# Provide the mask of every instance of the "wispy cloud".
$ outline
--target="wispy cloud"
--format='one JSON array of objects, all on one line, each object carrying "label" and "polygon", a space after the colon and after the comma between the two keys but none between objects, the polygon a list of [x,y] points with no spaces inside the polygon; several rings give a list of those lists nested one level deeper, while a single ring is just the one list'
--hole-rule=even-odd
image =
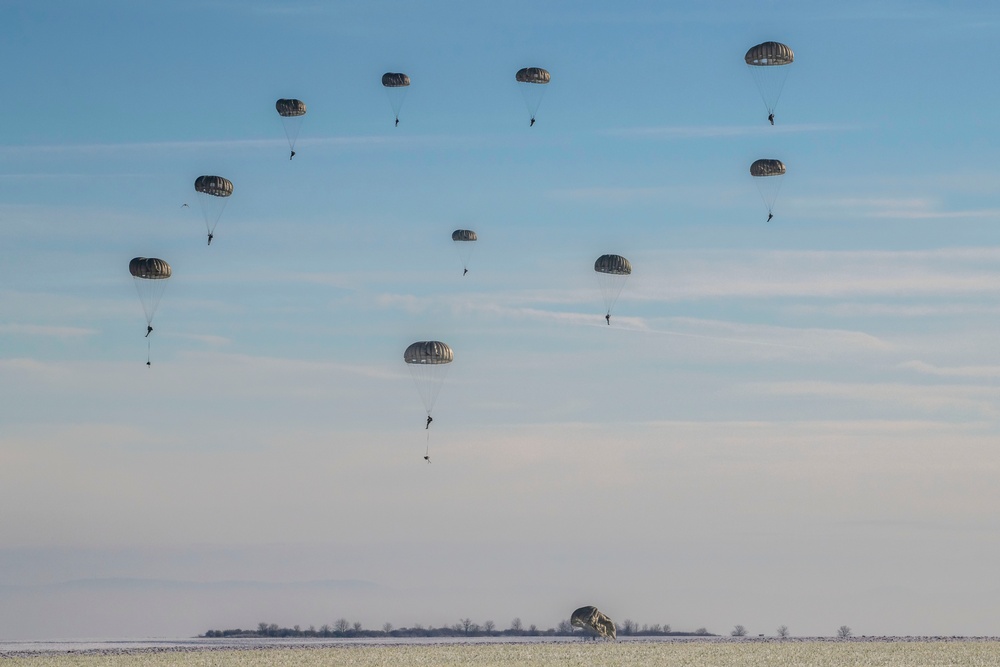
[{"label": "wispy cloud", "polygon": [[[273,149],[283,147],[287,150],[287,140],[278,138],[196,140],[111,143],[9,145],[0,147],[0,157],[18,160],[29,156],[50,155],[84,156],[97,155],[112,155],[147,156],[151,154],[178,153],[211,150],[229,151]],[[501,139],[494,140],[477,136],[431,135],[396,137],[373,135],[362,136],[316,137],[301,138],[296,144],[304,149],[325,147],[346,148],[361,148],[390,147],[394,150],[407,149],[424,149],[437,146],[460,147],[475,147],[487,145],[504,145]]]},{"label": "wispy cloud", "polygon": [[64,338],[79,337],[97,335],[98,331],[91,329],[76,327],[53,326],[47,325],[15,324],[0,324],[0,335],[37,336],[42,336]]},{"label": "wispy cloud", "polygon": [[[1000,257],[999,248],[947,248],[927,251],[717,251],[695,251],[668,253],[646,258],[646,267],[633,260],[633,278],[623,299],[679,301],[712,298],[776,298],[807,297],[840,298],[855,296],[982,295],[991,293],[1000,295],[1000,270],[990,264]],[[649,275],[640,274],[641,266]]]},{"label": "wispy cloud", "polygon": [[644,187],[599,187],[558,189],[550,191],[550,196],[556,199],[579,201],[598,201],[610,203],[620,203],[639,200],[654,200],[679,193],[678,189],[664,186]]},{"label": "wispy cloud", "polygon": [[633,202],[646,202],[675,200],[680,201],[690,201],[691,197],[701,196],[708,206],[720,202],[725,202],[745,196],[745,189],[738,187],[727,188],[716,185],[702,185],[686,184],[675,186],[596,186],[569,188],[559,188],[548,191],[547,196],[555,200],[577,202],[616,205]]},{"label": "wispy cloud", "polygon": [[[864,352],[881,354],[893,351],[893,345],[873,335],[859,331],[810,327],[806,328],[756,324],[686,317],[652,318],[614,314],[611,319],[615,329],[646,334],[678,337],[739,345],[755,346],[827,356],[831,355]],[[503,302],[480,298],[462,297],[454,300],[452,307],[460,312],[475,312],[505,320],[526,320],[578,326],[606,327],[607,323],[596,312],[562,311],[532,307],[507,305]]]},{"label": "wispy cloud", "polygon": [[779,396],[800,397],[813,397],[893,405],[897,407],[924,412],[970,414],[976,414],[982,418],[993,419],[1000,417],[1000,388],[958,385],[915,385],[899,383],[843,383],[819,381],[795,381],[791,382],[761,383],[750,385],[753,392],[764,392]]},{"label": "wispy cloud", "polygon": [[1000,378],[1000,366],[991,366],[987,365],[975,366],[941,367],[917,360],[913,360],[899,364],[898,368],[912,371],[922,374],[940,377],[967,378]]},{"label": "wispy cloud", "polygon": [[826,218],[859,217],[886,219],[917,220],[987,218],[1000,218],[1000,208],[948,210],[941,199],[928,197],[851,197],[789,197],[784,200],[788,207],[807,212],[810,216]]},{"label": "wispy cloud", "polygon": [[894,317],[901,318],[948,317],[978,315],[1000,315],[1000,306],[981,303],[958,303],[948,302],[942,303],[905,304],[875,303],[800,304],[791,305],[786,308],[787,312],[799,314],[814,314],[818,313],[838,317]]},{"label": "wispy cloud", "polygon": [[177,339],[192,340],[214,346],[225,346],[231,344],[232,340],[230,338],[221,336],[214,335],[192,334],[177,333],[170,336]]},{"label": "wispy cloud", "polygon": [[723,139],[746,136],[760,136],[764,135],[854,131],[864,128],[859,125],[837,124],[780,124],[772,128],[765,123],[756,125],[726,126],[658,126],[631,128],[617,128],[606,130],[604,134],[625,139],[664,140],[708,139],[717,138]]},{"label": "wispy cloud", "polygon": [[[952,312],[966,312],[966,308],[952,300],[963,295],[980,299],[970,308],[992,313],[992,306],[982,303],[983,297],[1000,295],[1000,247],[956,248],[907,251],[713,250],[692,249],[648,252],[631,256],[634,271],[618,303],[671,303],[729,299],[825,299],[918,297],[951,299]],[[569,281],[565,287],[508,289],[485,293],[441,295],[432,300],[412,294],[386,293],[376,298],[382,307],[405,307],[410,312],[421,312],[434,307],[474,310],[505,307],[531,314],[534,307],[540,312],[550,312],[541,305],[575,305],[593,303],[596,289]],[[891,312],[916,317],[929,312],[922,306],[903,304],[846,306],[843,315],[856,308],[859,315]],[[808,305],[801,308],[828,308]]]},{"label": "wispy cloud", "polygon": [[803,350],[824,351],[842,350],[881,352],[888,352],[894,348],[891,344],[873,335],[858,331],[812,327],[803,328],[771,325],[753,324],[738,322],[679,317],[669,320],[680,325],[701,330],[699,335],[710,338],[755,344],[765,344]]}]

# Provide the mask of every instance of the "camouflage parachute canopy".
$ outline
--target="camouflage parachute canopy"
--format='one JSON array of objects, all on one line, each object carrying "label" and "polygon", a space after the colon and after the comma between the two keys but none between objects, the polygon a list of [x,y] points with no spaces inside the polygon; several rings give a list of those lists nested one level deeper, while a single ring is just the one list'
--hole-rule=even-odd
[{"label": "camouflage parachute canopy", "polygon": [[604,638],[616,639],[616,626],[612,620],[593,606],[587,606],[576,609],[571,616],[571,625],[577,627],[589,629]]},{"label": "camouflage parachute canopy", "polygon": [[791,49],[787,46],[778,42],[769,41],[757,45],[750,48],[745,55],[745,61],[747,65],[756,66],[771,66],[786,65],[792,63],[794,59],[794,55]]},{"label": "camouflage parachute canopy", "polygon": [[594,268],[595,272],[617,275],[630,275],[632,271],[630,262],[625,258],[619,255],[608,254],[600,256],[596,261]]},{"label": "camouflage parachute canopy", "polygon": [[131,275],[136,278],[149,279],[166,279],[171,277],[172,273],[171,267],[166,261],[157,258],[137,257],[131,260],[129,264],[129,270]]},{"label": "camouflage parachute canopy", "polygon": [[276,105],[276,109],[280,116],[285,117],[296,117],[306,115],[306,107],[305,103],[297,99],[286,99],[282,98],[277,100]]},{"label": "camouflage parachute canopy", "polygon": [[410,79],[408,75],[404,73],[398,73],[388,72],[384,74],[383,73],[381,81],[383,86],[388,88],[399,87],[405,87],[410,85]]},{"label": "camouflage parachute canopy", "polygon": [[758,159],[751,164],[750,169],[751,176],[756,177],[779,176],[786,174],[786,167],[780,160],[774,159]]},{"label": "camouflage parachute canopy", "polygon": [[457,242],[458,241],[477,241],[477,236],[476,231],[459,229],[460,230],[455,230],[452,234],[452,240]]},{"label": "camouflage parachute canopy", "polygon": [[451,363],[454,358],[453,350],[445,343],[438,341],[418,341],[407,347],[404,353],[404,361],[408,364],[435,365]]},{"label": "camouflage parachute canopy", "polygon": [[197,192],[219,197],[227,197],[232,194],[234,188],[233,183],[224,177],[212,175],[204,175],[198,177],[195,181],[194,187]]},{"label": "camouflage parachute canopy", "polygon": [[548,84],[551,79],[550,73],[545,69],[537,67],[528,67],[517,70],[516,77],[516,81],[521,83]]}]

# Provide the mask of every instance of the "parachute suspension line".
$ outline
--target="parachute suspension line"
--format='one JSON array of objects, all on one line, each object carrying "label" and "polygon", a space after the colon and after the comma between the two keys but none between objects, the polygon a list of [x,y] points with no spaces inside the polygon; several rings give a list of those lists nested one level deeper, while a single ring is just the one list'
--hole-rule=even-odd
[{"label": "parachute suspension line", "polygon": [[763,102],[769,114],[774,113],[780,99],[788,74],[788,68],[784,66],[761,66],[747,65],[757,86]]},{"label": "parachute suspension line", "polygon": [[146,362],[147,367],[151,367],[151,342],[147,337],[147,364]]},{"label": "parachute suspension line", "polygon": [[773,207],[779,193],[782,184],[780,178],[772,177],[771,180],[775,181],[774,185],[769,188],[767,186],[759,187],[761,198],[767,209],[769,214],[773,213]]}]

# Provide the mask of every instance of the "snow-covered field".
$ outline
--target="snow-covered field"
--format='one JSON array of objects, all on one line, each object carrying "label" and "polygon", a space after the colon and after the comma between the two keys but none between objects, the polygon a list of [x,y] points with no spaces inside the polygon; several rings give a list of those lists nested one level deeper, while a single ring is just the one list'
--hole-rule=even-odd
[{"label": "snow-covered field", "polygon": [[134,644],[79,650],[21,650],[0,652],[0,664],[13,667],[82,667],[110,665],[116,667],[344,667],[469,666],[496,667],[546,666],[653,667],[782,667],[872,666],[887,667],[954,666],[1000,666],[1000,638],[860,638],[849,640],[799,639],[780,640],[757,639],[719,640],[586,642],[580,641],[540,642],[476,642],[375,644],[365,643],[270,645],[261,642],[241,648],[223,645],[214,648],[200,642],[187,645],[162,646]]}]

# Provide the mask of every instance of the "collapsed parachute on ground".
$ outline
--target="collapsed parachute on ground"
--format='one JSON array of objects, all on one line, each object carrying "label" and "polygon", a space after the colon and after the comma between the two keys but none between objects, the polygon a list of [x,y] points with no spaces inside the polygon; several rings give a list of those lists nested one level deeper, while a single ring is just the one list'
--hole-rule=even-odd
[{"label": "collapsed parachute on ground", "polygon": [[632,270],[630,262],[621,255],[607,254],[599,257],[595,262],[594,269],[596,273],[606,309],[606,317],[610,325],[610,314]]},{"label": "collapsed parachute on ground", "polygon": [[468,266],[471,255],[478,237],[475,231],[471,230],[459,229],[452,232],[452,239],[457,249],[462,260],[464,272],[463,275],[468,272]]},{"label": "collapsed parachute on ground", "polygon": [[787,65],[791,64],[794,60],[794,54],[788,46],[777,42],[770,41],[759,44],[750,48],[745,55],[745,62],[750,70],[769,114],[773,116],[774,111],[780,98],[788,71]]},{"label": "collapsed parachute on ground", "polygon": [[195,191],[199,194],[198,198],[203,214],[209,238],[209,245],[214,234],[214,230],[234,189],[233,183],[224,177],[213,175],[202,175],[195,180],[194,187]]},{"label": "collapsed parachute on ground", "polygon": [[517,71],[515,78],[519,85],[521,92],[530,115],[530,125],[534,124],[536,114],[548,85],[551,80],[551,74],[546,70],[539,67],[526,67]]},{"label": "collapsed parachute on ground", "polygon": [[296,154],[294,149],[300,130],[303,118],[306,114],[307,110],[305,103],[297,99],[287,99],[283,98],[276,101],[276,109],[281,119],[288,141],[291,154],[290,159]]},{"label": "collapsed parachute on ground", "polygon": [[770,218],[773,214],[773,207],[787,169],[779,159],[758,159],[751,164],[750,173],[767,208]]},{"label": "collapsed parachute on ground", "polygon": [[612,620],[593,606],[587,606],[576,609],[573,613],[570,621],[572,626],[579,627],[590,630],[603,638],[610,639],[616,639],[616,626]]},{"label": "collapsed parachute on ground", "polygon": [[382,75],[381,82],[386,91],[388,97],[395,117],[397,127],[399,123],[399,114],[407,92],[411,82],[409,76],[404,73],[387,72]]}]

